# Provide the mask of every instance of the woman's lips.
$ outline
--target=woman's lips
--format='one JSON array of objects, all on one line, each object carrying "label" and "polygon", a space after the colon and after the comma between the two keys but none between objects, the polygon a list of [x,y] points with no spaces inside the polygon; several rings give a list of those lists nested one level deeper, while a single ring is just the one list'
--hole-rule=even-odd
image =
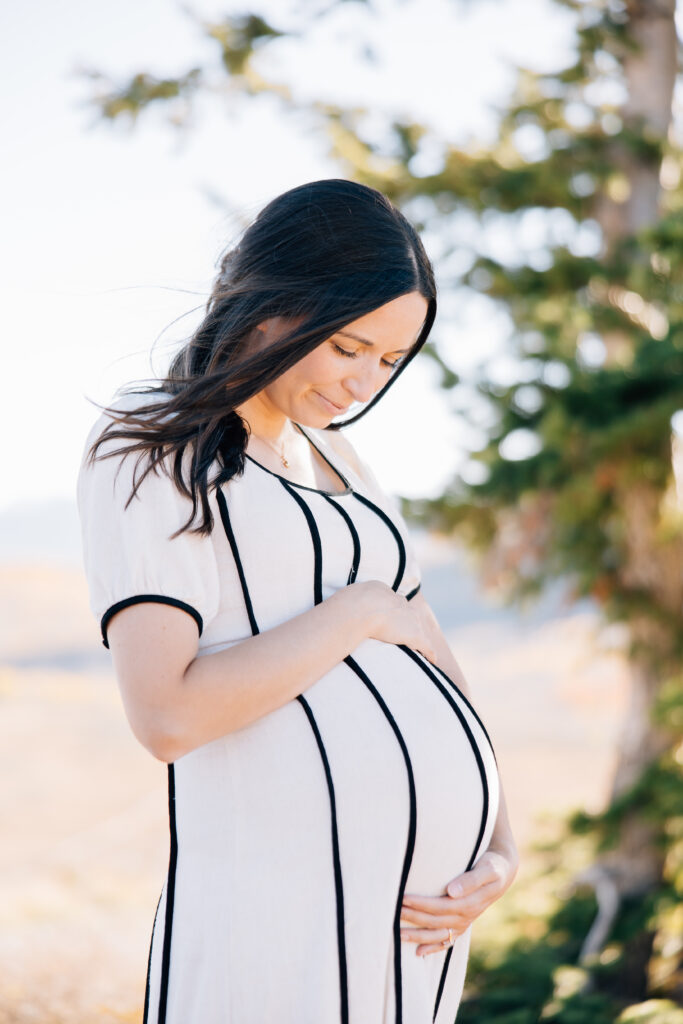
[{"label": "woman's lips", "polygon": [[319,392],[315,391],[315,392],[332,411],[337,412],[342,412],[346,410],[349,406],[342,406],[338,405],[327,398]]}]

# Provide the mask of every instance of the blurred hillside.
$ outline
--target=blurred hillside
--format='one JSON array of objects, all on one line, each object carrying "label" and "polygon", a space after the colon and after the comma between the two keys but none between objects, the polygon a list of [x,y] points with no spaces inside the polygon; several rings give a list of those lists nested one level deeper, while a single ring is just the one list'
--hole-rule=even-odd
[{"label": "blurred hillside", "polygon": [[[138,745],[127,726],[107,653],[89,608],[78,548],[76,510],[65,505],[30,508],[2,517],[4,563],[0,565],[0,759],[4,784],[0,791],[4,838],[0,853],[0,1024],[90,1024],[140,1020],[150,930],[167,863],[166,770]],[[514,829],[523,851],[538,832],[543,814],[556,816],[573,806],[599,807],[606,795],[613,750],[626,693],[626,673],[619,651],[596,634],[597,617],[589,604],[564,608],[559,588],[525,615],[495,605],[481,592],[463,553],[426,537],[416,536],[424,577],[424,587],[467,678],[496,748]],[[521,868],[527,870],[534,855],[528,852]],[[32,551],[30,540],[39,534],[39,547]]]},{"label": "blurred hillside", "polygon": [[0,564],[12,561],[80,565],[81,561],[79,524],[75,502],[62,499],[56,499],[45,502],[16,502],[0,509]]}]

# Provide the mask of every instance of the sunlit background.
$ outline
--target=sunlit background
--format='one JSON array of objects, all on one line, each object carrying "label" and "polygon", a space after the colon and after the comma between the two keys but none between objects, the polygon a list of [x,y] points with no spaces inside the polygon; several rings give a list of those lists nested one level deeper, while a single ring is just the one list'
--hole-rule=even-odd
[{"label": "sunlit background", "polygon": [[[151,110],[132,133],[122,126],[106,127],[87,106],[88,86],[74,71],[94,67],[118,76],[149,66],[159,77],[213,56],[181,6],[161,0],[105,6],[70,1],[64,6],[45,3],[4,8],[2,22],[5,76],[17,100],[3,111],[4,166],[2,300],[5,319],[6,391],[2,406],[4,433],[19,431],[23,444],[4,446],[4,511],[19,502],[72,499],[81,443],[95,411],[86,398],[106,403],[120,384],[161,370],[176,342],[190,334],[206,300],[219,254],[232,237],[275,195],[303,181],[338,176],[339,169],[327,156],[327,139],[303,133],[268,99],[236,113],[228,96],[202,102],[191,131],[170,129],[165,116]],[[464,4],[455,34],[450,3],[431,0],[420,5],[380,4],[372,33],[359,3],[346,3],[304,49],[286,40],[277,53],[283,75],[303,95],[357,104],[371,94],[462,138],[493,132],[493,107],[510,85],[512,60],[544,67],[567,57],[567,17],[540,0]],[[356,431],[388,486],[408,495],[436,491],[452,473],[464,446],[458,427],[434,386],[430,368],[416,364],[397,390]],[[456,363],[466,367],[493,356],[504,332],[488,310],[472,308],[464,325],[449,331]],[[368,38],[383,62],[374,69],[340,48],[338,39]],[[191,9],[207,17],[242,10],[241,4],[198,3]],[[278,3],[264,5],[277,16]]]},{"label": "sunlit background", "polygon": [[[312,134],[268,97],[242,106],[227,92],[201,97],[189,126],[174,126],[157,110],[145,112],[136,126],[103,123],[89,102],[92,86],[82,72],[93,68],[119,79],[145,68],[161,76],[216,59],[186,9],[167,0],[37,2],[3,6],[0,25],[4,77],[1,295],[3,312],[2,489],[0,496],[0,669],[3,844],[0,851],[0,1023],[140,1020],[149,935],[167,858],[165,770],[132,739],[88,602],[81,566],[74,491],[85,436],[98,411],[88,400],[106,404],[121,385],[158,374],[200,318],[221,252],[269,199],[300,182],[340,175],[325,136]],[[493,591],[484,591],[463,549],[415,530],[425,572],[425,586],[497,745],[515,833],[523,850],[542,833],[542,821],[575,806],[598,810],[605,795],[627,692],[620,630],[599,630],[596,608],[589,599],[568,605],[558,585],[525,612],[504,608]],[[458,6],[438,0],[407,3],[375,2],[371,19],[362,3],[346,2],[310,32],[305,47],[288,38],[269,50],[268,75],[286,81],[299,96],[348,104],[390,105],[462,142],[493,137],[497,111],[512,87],[514,63],[547,71],[571,60],[573,12],[547,0],[478,0]],[[477,444],[476,427],[457,415],[453,396],[439,387],[437,367],[419,358],[388,395],[349,435],[390,492],[412,498],[437,496],[457,469],[476,475],[465,454]],[[486,300],[444,292],[437,327],[439,344],[464,383],[483,365],[503,385],[515,375],[514,359],[505,348],[510,322]],[[515,239],[492,227],[489,250],[503,260],[511,244],[532,252],[541,228],[529,218]],[[242,3],[195,1],[190,10],[209,19],[240,12]],[[440,239],[423,235],[439,276]],[[521,433],[506,454],[513,460],[530,452]],[[600,340],[585,339],[584,359],[600,359]],[[273,0],[258,7],[277,21],[284,5]],[[428,151],[413,172],[430,173]],[[588,229],[582,243],[589,253],[596,244]],[[367,47],[377,55],[374,63],[360,59]],[[531,132],[524,141],[532,158],[535,140]]]}]

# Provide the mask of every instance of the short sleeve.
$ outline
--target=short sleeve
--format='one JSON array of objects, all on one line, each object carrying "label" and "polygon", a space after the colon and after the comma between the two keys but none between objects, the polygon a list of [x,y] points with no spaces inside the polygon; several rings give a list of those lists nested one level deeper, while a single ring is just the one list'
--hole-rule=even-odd
[{"label": "short sleeve", "polygon": [[[99,622],[104,646],[108,648],[107,627],[113,615],[124,608],[140,602],[154,602],[180,607],[194,618],[200,634],[217,612],[219,596],[218,570],[211,537],[185,531],[171,540],[171,535],[190,518],[193,503],[177,489],[172,478],[159,467],[146,474],[128,508],[124,508],[132,490],[134,469],[141,452],[136,451],[88,462],[89,448],[112,419],[103,413],[89,432],[82,456],[77,483],[77,500],[81,529],[83,557],[91,610]],[[125,446],[125,439],[117,438],[102,443],[97,455]],[[137,470],[136,479],[140,480],[146,464],[143,460]]]}]

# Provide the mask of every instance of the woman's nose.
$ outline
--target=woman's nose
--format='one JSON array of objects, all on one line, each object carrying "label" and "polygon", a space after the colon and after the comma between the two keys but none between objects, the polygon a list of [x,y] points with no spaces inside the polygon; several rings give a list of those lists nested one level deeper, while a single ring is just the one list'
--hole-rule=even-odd
[{"label": "woman's nose", "polygon": [[347,377],[344,382],[346,390],[352,395],[354,400],[361,403],[369,401],[377,391],[381,384],[373,373],[366,370],[366,372]]}]

